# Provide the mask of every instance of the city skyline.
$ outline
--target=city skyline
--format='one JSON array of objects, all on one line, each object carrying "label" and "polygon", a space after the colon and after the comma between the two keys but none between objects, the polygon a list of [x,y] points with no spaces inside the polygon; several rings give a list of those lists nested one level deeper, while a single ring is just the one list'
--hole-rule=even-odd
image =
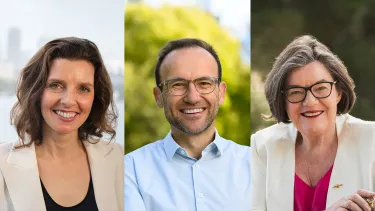
[{"label": "city skyline", "polygon": [[109,4],[103,1],[96,1],[84,0],[78,1],[70,0],[60,1],[38,0],[29,1],[25,0],[12,1],[0,0],[0,19],[4,20],[0,26],[0,57],[4,59],[6,53],[8,32],[10,28],[18,28],[21,32],[20,38],[22,41],[20,44],[20,49],[25,52],[35,53],[40,47],[38,40],[52,39],[72,36],[84,38],[91,40],[97,45],[101,52],[105,61],[114,61],[110,63],[116,63],[116,61],[123,61],[124,56],[123,49],[124,44],[123,35],[123,20],[124,2],[121,0],[114,0]]}]

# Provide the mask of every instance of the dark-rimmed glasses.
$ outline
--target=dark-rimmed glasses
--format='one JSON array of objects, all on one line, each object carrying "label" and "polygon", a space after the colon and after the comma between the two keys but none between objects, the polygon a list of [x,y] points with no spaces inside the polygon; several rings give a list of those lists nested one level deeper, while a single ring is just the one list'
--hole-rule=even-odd
[{"label": "dark-rimmed glasses", "polygon": [[201,94],[207,94],[211,93],[215,90],[216,84],[220,83],[218,78],[210,77],[202,77],[194,80],[187,80],[179,78],[175,79],[167,80],[163,82],[162,82],[157,86],[161,89],[166,86],[166,90],[168,94],[176,96],[183,95],[187,93],[190,82],[192,82],[194,85],[197,91]]},{"label": "dark-rimmed glasses", "polygon": [[332,82],[328,82],[324,81],[325,82],[319,82],[312,85],[308,87],[296,86],[291,87],[280,92],[286,97],[286,99],[291,103],[298,103],[304,101],[307,95],[307,91],[310,91],[315,98],[320,99],[329,97],[332,91],[332,87],[337,81]]}]

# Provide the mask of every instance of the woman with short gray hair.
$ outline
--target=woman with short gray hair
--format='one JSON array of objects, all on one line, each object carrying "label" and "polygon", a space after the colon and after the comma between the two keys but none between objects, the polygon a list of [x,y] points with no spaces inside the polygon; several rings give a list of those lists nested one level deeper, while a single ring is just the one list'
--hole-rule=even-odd
[{"label": "woman with short gray hair", "polygon": [[373,159],[375,143],[375,123],[361,120],[348,114],[354,105],[356,98],[354,90],[354,83],[342,61],[314,37],[307,35],[296,38],[286,47],[277,58],[265,82],[265,93],[272,115],[264,117],[268,119],[276,119],[278,124],[257,132],[251,137],[252,151],[252,210],[283,210],[306,211],[337,210],[370,210],[375,193],[373,191],[371,169]]}]

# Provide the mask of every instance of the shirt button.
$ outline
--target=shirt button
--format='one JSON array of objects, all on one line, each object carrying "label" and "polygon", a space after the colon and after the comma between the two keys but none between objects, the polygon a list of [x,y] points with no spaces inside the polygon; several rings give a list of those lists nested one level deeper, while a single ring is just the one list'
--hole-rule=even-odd
[{"label": "shirt button", "polygon": [[198,168],[201,166],[199,164],[195,164],[195,167]]},{"label": "shirt button", "polygon": [[200,193],[197,195],[201,198],[203,198],[203,194],[201,193]]}]

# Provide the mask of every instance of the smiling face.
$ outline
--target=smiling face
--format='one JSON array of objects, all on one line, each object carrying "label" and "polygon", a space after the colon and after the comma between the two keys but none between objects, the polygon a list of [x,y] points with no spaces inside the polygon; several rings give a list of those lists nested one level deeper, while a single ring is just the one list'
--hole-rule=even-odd
[{"label": "smiling face", "polygon": [[52,63],[46,85],[41,98],[41,112],[44,120],[43,131],[48,133],[50,132],[62,135],[63,134],[78,133],[78,129],[86,120],[89,116],[94,99],[94,75],[95,71],[94,67],[91,63],[84,60],[55,59]]},{"label": "smiling face", "polygon": [[[285,98],[286,106],[286,110],[289,117],[298,130],[300,132],[304,135],[311,136],[318,136],[331,131],[329,130],[335,129],[335,124],[337,109],[337,105],[341,98],[341,92],[337,90],[335,85],[333,85],[331,94],[326,98],[318,99],[314,97],[310,91],[307,91],[307,95],[303,102],[295,103],[290,103]],[[286,88],[293,86],[300,86],[307,87],[321,81],[332,82],[334,81],[331,75],[325,66],[321,63],[317,61],[314,61],[300,68],[292,70],[289,74],[286,83]]]},{"label": "smiling face", "polygon": [[[202,133],[209,128],[214,126],[213,122],[217,115],[219,106],[224,102],[224,98],[226,87],[225,83],[222,81],[218,87],[215,83],[215,89],[212,93],[206,94],[200,94],[197,90],[192,82],[190,82],[188,88],[187,93],[179,96],[168,94],[167,86],[163,86],[163,92],[157,87],[154,88],[154,94],[158,105],[164,108],[165,115],[171,126],[172,132],[178,130],[191,135],[197,135]],[[218,66],[213,56],[203,48],[197,47],[192,47],[175,50],[169,53],[164,60],[161,66],[160,76],[162,82],[169,80],[176,79],[194,80],[198,78],[209,77],[218,78]]]}]

